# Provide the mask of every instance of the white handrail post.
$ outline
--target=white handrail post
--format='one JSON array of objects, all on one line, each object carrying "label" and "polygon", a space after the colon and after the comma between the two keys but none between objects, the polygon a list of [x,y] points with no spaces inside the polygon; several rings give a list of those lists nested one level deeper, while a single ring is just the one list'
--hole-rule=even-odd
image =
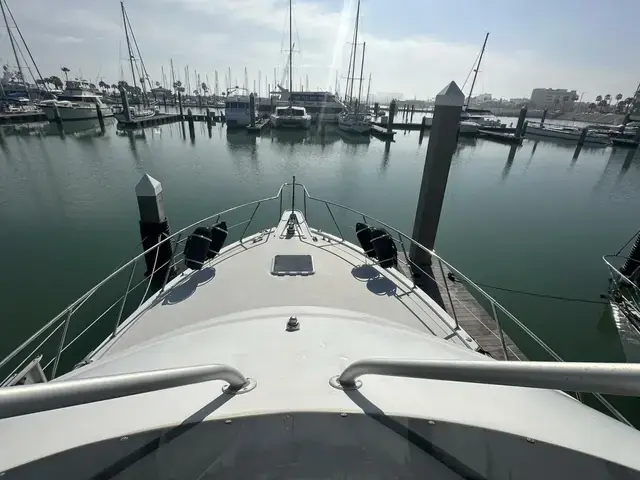
[{"label": "white handrail post", "polygon": [[112,334],[112,338],[114,338],[121,320],[124,309],[129,291],[131,284],[135,271],[137,263],[137,258],[132,265],[131,272],[129,276],[128,282],[122,302],[119,311],[114,328]]}]

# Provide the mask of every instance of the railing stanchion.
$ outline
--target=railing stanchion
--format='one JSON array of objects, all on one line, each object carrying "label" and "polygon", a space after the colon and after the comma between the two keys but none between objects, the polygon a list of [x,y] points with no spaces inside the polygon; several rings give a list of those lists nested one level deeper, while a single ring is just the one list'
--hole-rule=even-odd
[{"label": "railing stanchion", "polygon": [[246,225],[244,230],[240,238],[240,239],[241,244],[249,227],[261,203],[262,202],[258,202],[247,224]]},{"label": "railing stanchion", "polygon": [[[460,328],[459,323],[455,309],[450,292],[449,286],[443,269],[442,262],[440,258],[436,256],[438,263],[441,275],[442,276],[450,306],[451,306],[451,312],[455,322],[455,329],[457,330]],[[503,341],[504,344],[504,338]]]},{"label": "railing stanchion", "polygon": [[113,330],[112,337],[113,338],[115,337],[124,309],[129,291],[131,284],[135,271],[137,263],[137,258],[133,264],[125,292],[115,325]]},{"label": "railing stanchion", "polygon": [[501,341],[503,352],[505,356],[505,360],[509,360],[508,352],[505,341],[504,334],[498,314],[496,309],[495,302],[491,298],[491,305],[494,319],[498,327],[500,339]]},{"label": "railing stanchion", "polygon": [[51,379],[54,379],[56,374],[59,362],[66,337],[71,318],[73,312],[72,308],[69,308],[66,318],[65,323],[60,342],[58,349],[53,366],[51,375]]},{"label": "railing stanchion", "polygon": [[326,201],[325,204],[335,225],[342,240],[344,241],[344,237],[336,220],[332,212],[328,203]]},{"label": "railing stanchion", "polygon": [[[408,255],[400,232],[397,232],[398,236],[402,249],[404,255],[407,261],[407,267],[409,270],[410,277],[409,277],[412,282],[412,283],[415,288],[415,281],[411,272],[410,260]],[[364,223],[366,224],[366,219]],[[363,218],[364,220],[364,215]]]},{"label": "railing stanchion", "polygon": [[171,271],[174,258],[179,245],[179,243],[181,239],[182,233],[180,232],[177,237],[175,243],[174,247],[172,250],[172,254],[169,260],[169,264],[168,264],[164,279],[161,287],[160,292],[164,291],[164,289],[168,281],[169,275]]}]

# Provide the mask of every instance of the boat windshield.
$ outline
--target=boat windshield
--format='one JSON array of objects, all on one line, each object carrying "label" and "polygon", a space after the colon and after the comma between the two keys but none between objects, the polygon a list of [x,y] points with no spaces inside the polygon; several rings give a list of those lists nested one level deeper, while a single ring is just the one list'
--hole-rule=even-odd
[{"label": "boat windshield", "polygon": [[308,412],[235,418],[231,421],[203,421],[216,407],[215,401],[180,425],[85,444],[17,467],[6,472],[10,478],[90,478],[147,479],[288,478],[323,479],[329,478],[404,479],[504,478],[492,476],[497,472],[509,472],[509,478],[557,478],[558,472],[581,472],[580,478],[614,478],[609,474],[614,469],[617,478],[635,478],[635,472],[624,466],[570,449],[541,442],[533,449],[527,439],[497,431],[446,422],[431,422],[426,419],[391,417],[378,412],[375,416]]}]

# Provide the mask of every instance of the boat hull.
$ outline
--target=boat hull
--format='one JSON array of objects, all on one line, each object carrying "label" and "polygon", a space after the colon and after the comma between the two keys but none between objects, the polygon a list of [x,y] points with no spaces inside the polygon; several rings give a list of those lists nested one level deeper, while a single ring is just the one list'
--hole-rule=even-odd
[{"label": "boat hull", "polygon": [[[534,135],[565,140],[569,140],[577,142],[579,141],[581,134],[581,130],[565,129],[567,130],[560,129],[541,127],[537,125],[528,125],[526,131],[527,134],[534,134]],[[600,145],[605,146],[610,144],[610,138],[604,135],[598,135],[587,133],[584,142],[585,144]]]},{"label": "boat hull", "polygon": [[123,113],[119,113],[114,115],[117,121],[123,123],[130,121],[136,121],[143,120],[154,117],[156,114],[154,111],[152,114],[142,115],[138,115],[132,116],[130,120],[126,119],[124,114]]},{"label": "boat hull", "polygon": [[338,128],[343,131],[349,133],[365,135],[370,133],[371,129],[371,125],[369,123],[359,122],[355,123],[343,122],[342,121],[338,123]]},{"label": "boat hull", "polygon": [[270,115],[270,121],[273,128],[305,129],[310,128],[311,121],[311,117],[308,115],[304,117],[296,117],[286,116]]},{"label": "boat hull", "polygon": [[[61,120],[64,121],[98,120],[97,110],[95,108],[87,107],[74,107],[58,106],[58,110]],[[55,112],[54,106],[46,105],[42,105],[41,108],[49,121],[56,121],[54,110]],[[110,107],[103,106],[101,110],[104,118],[114,116],[113,112]]]}]

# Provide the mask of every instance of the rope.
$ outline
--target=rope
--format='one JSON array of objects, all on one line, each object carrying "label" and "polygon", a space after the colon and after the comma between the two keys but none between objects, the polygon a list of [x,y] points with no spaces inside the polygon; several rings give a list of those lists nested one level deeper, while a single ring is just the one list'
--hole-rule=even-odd
[{"label": "rope", "polygon": [[530,292],[491,285],[476,282],[476,284],[482,287],[487,288],[518,294],[527,295],[536,297],[553,299],[558,300],[574,302],[607,305],[608,303],[603,301],[588,299],[577,298],[560,296]]},{"label": "rope", "polygon": [[640,230],[638,230],[620,249],[616,254],[617,255],[619,255],[640,233]]}]

